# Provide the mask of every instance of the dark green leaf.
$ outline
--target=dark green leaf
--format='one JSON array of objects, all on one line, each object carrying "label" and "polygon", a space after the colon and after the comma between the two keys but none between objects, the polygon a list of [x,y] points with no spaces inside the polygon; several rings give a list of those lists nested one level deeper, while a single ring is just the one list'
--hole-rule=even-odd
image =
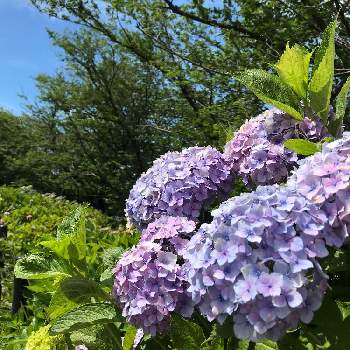
[{"label": "dark green leaf", "polygon": [[65,296],[69,299],[74,301],[80,303],[84,301],[88,298],[94,297],[96,299],[101,299],[106,298],[106,294],[97,283],[91,280],[84,278],[75,277],[71,277],[63,280],[60,285],[60,288]]},{"label": "dark green leaf", "polygon": [[112,324],[106,324],[102,325],[100,324],[73,331],[70,335],[70,339],[74,345],[84,344],[90,350],[117,350],[121,349],[121,338],[118,329]]},{"label": "dark green leaf", "polygon": [[253,69],[237,74],[234,78],[246,86],[258,97],[264,102],[272,105],[284,111],[297,120],[302,120],[303,118],[300,108],[299,99],[290,87],[283,82],[278,76],[270,74],[262,70],[256,69]]},{"label": "dark green leaf", "polygon": [[175,348],[178,350],[197,350],[201,348],[201,345],[205,340],[204,334],[200,326],[194,323],[184,319],[179,316],[174,314],[171,321],[170,336]]},{"label": "dark green leaf", "polygon": [[95,324],[100,324],[118,321],[122,322],[123,320],[120,314],[118,314],[115,308],[112,304],[102,303],[93,303],[84,305],[70,311],[54,321],[50,330],[50,334],[66,333]]}]

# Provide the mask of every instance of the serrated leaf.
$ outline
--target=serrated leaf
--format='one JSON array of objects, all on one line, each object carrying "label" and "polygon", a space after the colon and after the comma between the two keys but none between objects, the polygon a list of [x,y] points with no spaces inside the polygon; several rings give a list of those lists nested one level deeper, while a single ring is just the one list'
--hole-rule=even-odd
[{"label": "serrated leaf", "polygon": [[137,332],[137,328],[129,324],[126,327],[126,332],[123,341],[123,345],[122,349],[125,350],[132,350],[133,348],[134,340]]},{"label": "serrated leaf", "polygon": [[75,277],[64,279],[61,283],[60,288],[61,290],[67,298],[74,301],[78,303],[84,302],[88,298],[93,297],[97,299],[102,299],[106,297],[106,294],[96,282],[85,278]]},{"label": "serrated leaf", "polygon": [[178,350],[197,350],[201,348],[201,344],[205,341],[204,333],[200,326],[195,323],[186,320],[175,314],[174,314],[171,321],[170,332],[170,336],[175,348]]},{"label": "serrated leaf", "polygon": [[121,349],[121,340],[120,336],[119,331],[112,323],[107,325],[96,325],[84,328],[74,331],[70,334],[70,338],[73,344],[77,345],[79,344],[83,344],[90,350],[117,350]]},{"label": "serrated leaf", "polygon": [[285,147],[297,153],[298,154],[307,156],[312,155],[317,152],[319,151],[320,147],[319,145],[310,141],[302,139],[290,139],[286,141],[285,140],[284,145]]},{"label": "serrated leaf", "polygon": [[296,44],[291,48],[289,47],[289,43],[287,43],[285,52],[283,53],[275,67],[280,77],[286,84],[290,86],[293,90],[299,97],[304,99],[307,95],[308,79],[308,74],[309,64],[312,53],[310,53],[304,48]]},{"label": "serrated leaf", "polygon": [[72,262],[77,267],[82,270],[84,270],[86,266],[86,236],[85,219],[86,211],[84,208],[78,207],[66,217],[57,230],[57,239],[41,242],[40,244],[52,251],[58,256]]},{"label": "serrated leaf", "polygon": [[336,303],[342,315],[344,321],[350,314],[350,302],[336,301]]},{"label": "serrated leaf", "polygon": [[279,350],[278,344],[272,341],[267,340],[262,342],[256,343],[255,350]]},{"label": "serrated leaf", "polygon": [[73,300],[69,300],[65,295],[60,289],[57,289],[52,296],[49,306],[47,309],[47,312],[50,320],[53,320],[74,309],[79,306],[79,304]]},{"label": "serrated leaf", "polygon": [[31,280],[52,278],[61,277],[71,277],[69,266],[62,260],[51,257],[45,257],[33,254],[32,254],[17,261],[14,270],[15,276],[18,278]]},{"label": "serrated leaf", "polygon": [[105,270],[101,273],[100,277],[100,281],[103,282],[109,281],[112,278],[113,274],[112,270],[115,266],[115,265],[125,250],[124,249],[120,247],[115,247],[117,248],[111,248],[104,251],[103,258],[103,263]]},{"label": "serrated leaf", "polygon": [[315,59],[312,75],[309,85],[308,90],[310,105],[314,112],[316,113],[326,122],[328,114],[332,89],[334,72],[335,47],[335,43],[336,21],[332,21],[328,26],[322,36],[322,42],[318,49],[316,50]]},{"label": "serrated leaf", "polygon": [[50,334],[54,335],[62,333],[66,333],[82,328],[96,324],[100,324],[119,321],[120,322],[124,321],[120,314],[118,314],[113,305],[105,303],[94,303],[83,305],[70,311],[54,321],[50,330]]},{"label": "serrated leaf", "polygon": [[300,108],[299,100],[297,96],[290,87],[283,82],[278,76],[270,74],[262,70],[256,69],[252,69],[238,74],[233,77],[241,83],[246,86],[259,98],[264,102],[272,105],[287,113],[297,120],[302,120],[303,118]]},{"label": "serrated leaf", "polygon": [[338,135],[343,122],[343,119],[345,114],[347,103],[347,98],[349,93],[350,85],[350,76],[349,76],[338,95],[336,101],[336,115],[335,120],[330,122],[328,129],[331,133],[333,136],[337,137]]},{"label": "serrated leaf", "polygon": [[[224,338],[220,336],[220,335],[218,331],[218,324],[214,324],[211,332],[209,338],[204,341],[201,346],[201,349],[206,350],[224,350]],[[232,334],[232,328],[231,330],[231,336]]]}]

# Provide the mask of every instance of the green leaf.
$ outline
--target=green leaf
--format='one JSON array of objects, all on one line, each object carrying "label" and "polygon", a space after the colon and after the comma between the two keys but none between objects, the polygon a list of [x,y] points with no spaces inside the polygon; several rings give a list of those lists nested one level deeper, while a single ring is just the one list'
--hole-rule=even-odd
[{"label": "green leaf", "polygon": [[248,340],[242,340],[235,338],[230,338],[228,342],[228,349],[231,350],[248,350],[250,345],[250,341]]},{"label": "green leaf", "polygon": [[246,86],[259,98],[265,103],[273,105],[278,108],[287,113],[297,120],[302,120],[303,118],[300,108],[299,100],[297,96],[290,87],[283,82],[278,76],[270,74],[262,70],[256,69],[253,69],[237,74],[234,78]]},{"label": "green leaf", "polygon": [[103,282],[109,281],[112,277],[113,276],[113,272],[112,271],[115,265],[124,251],[124,249],[120,247],[114,247],[116,248],[111,248],[104,251],[103,259],[103,263],[105,270],[101,273],[100,277],[100,281]]},{"label": "green leaf", "polygon": [[312,53],[310,53],[304,48],[296,44],[291,48],[289,47],[289,43],[287,43],[285,51],[280,58],[279,62],[274,66],[282,80],[293,89],[294,92],[301,98],[305,99],[307,95],[308,79],[308,74],[309,64]]},{"label": "green leaf", "polygon": [[124,321],[120,314],[119,315],[112,304],[102,303],[93,303],[84,305],[70,311],[54,321],[50,330],[50,334],[55,335],[61,333],[66,333],[95,324],[100,324],[119,321],[120,322]]},{"label": "green leaf", "polygon": [[54,252],[58,256],[70,261],[74,263],[75,266],[83,270],[85,269],[86,265],[85,261],[86,257],[86,240],[85,217],[86,212],[84,208],[79,207],[70,213],[70,214],[57,229],[57,239],[41,242],[40,244]]},{"label": "green leaf", "polygon": [[95,325],[74,331],[70,335],[70,339],[74,345],[84,344],[90,350],[117,350],[122,349],[121,344],[122,343],[119,331],[113,324],[107,324],[101,325]]},{"label": "green leaf", "polygon": [[204,333],[200,326],[192,322],[186,320],[175,314],[172,317],[170,329],[170,336],[174,345],[177,350],[197,350],[201,348],[201,344],[205,341]]},{"label": "green leaf", "polygon": [[342,315],[344,321],[350,314],[350,302],[336,301],[336,303]]},{"label": "green leaf", "polygon": [[96,299],[102,299],[106,298],[106,293],[102,289],[99,284],[92,280],[87,279],[78,277],[73,277],[65,279],[61,282],[60,288],[65,296],[69,299],[74,301],[78,303],[84,302],[88,298],[94,297]]},{"label": "green leaf", "polygon": [[57,259],[53,257],[45,257],[37,255],[32,254],[21,259],[17,261],[14,271],[17,278],[28,279],[28,280],[43,279],[61,277],[70,277],[71,273],[69,267],[65,261]]},{"label": "green leaf", "polygon": [[279,350],[278,344],[272,341],[267,340],[262,342],[256,343],[255,350]]},{"label": "green leaf", "polygon": [[285,147],[297,153],[298,154],[307,156],[312,155],[318,151],[319,151],[320,147],[319,145],[310,141],[301,139],[290,139],[286,141],[285,140],[284,145]]},{"label": "green leaf", "polygon": [[123,341],[123,350],[132,350],[135,337],[137,332],[137,328],[129,324],[126,327],[126,332]]},{"label": "green leaf", "polygon": [[228,317],[222,325],[216,325],[216,331],[219,336],[223,338],[227,338],[232,337],[233,327],[233,319]]},{"label": "green leaf", "polygon": [[[206,350],[224,350],[224,341],[223,337],[221,337],[218,331],[218,324],[215,323],[210,334],[209,338],[204,341],[201,346],[201,349]],[[231,329],[231,337],[232,335],[232,327]]]},{"label": "green leaf", "polygon": [[62,289],[57,289],[52,296],[49,306],[47,309],[47,312],[50,320],[53,320],[74,309],[78,307],[79,305],[78,303],[74,301],[67,298],[65,294],[60,290]]},{"label": "green leaf", "polygon": [[331,121],[329,127],[328,125],[328,130],[330,131],[333,136],[337,137],[338,135],[343,122],[343,119],[345,114],[347,103],[347,99],[350,87],[350,76],[349,76],[338,95],[336,101],[336,116],[334,121]]},{"label": "green leaf", "polygon": [[317,113],[326,123],[329,110],[330,101],[333,82],[334,70],[335,48],[335,35],[337,22],[333,21],[328,26],[322,36],[322,42],[318,49],[316,50],[315,59],[312,75],[308,89],[310,105],[314,112]]}]

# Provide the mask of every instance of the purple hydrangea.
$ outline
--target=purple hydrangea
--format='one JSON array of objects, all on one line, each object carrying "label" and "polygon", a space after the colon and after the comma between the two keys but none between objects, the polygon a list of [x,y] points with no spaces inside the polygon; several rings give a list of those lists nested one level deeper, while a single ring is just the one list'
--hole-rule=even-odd
[{"label": "purple hydrangea", "polygon": [[[203,315],[210,321],[215,319],[221,323],[230,315],[234,315],[235,326],[234,330],[237,337],[255,340],[263,338],[277,339],[301,320],[306,322],[311,314],[316,308],[314,300],[321,300],[325,289],[327,278],[314,258],[321,258],[328,255],[324,230],[327,220],[326,214],[315,204],[287,187],[275,186],[258,187],[256,191],[232,198],[221,204],[219,208],[213,211],[213,221],[209,224],[203,224],[199,230],[191,239],[184,256],[190,285],[188,290]],[[320,294],[314,297],[312,293],[317,284]],[[312,308],[307,299],[311,297]]]},{"label": "purple hydrangea", "polygon": [[211,203],[215,197],[226,194],[231,190],[232,178],[229,165],[223,158],[222,154],[212,147],[192,147],[179,152],[170,152],[164,155],[155,161],[150,169],[140,177],[132,189],[126,204],[126,214],[129,222],[137,226],[138,228],[143,229],[151,222],[163,215],[176,216],[183,216],[193,220],[197,220],[201,212],[202,208]]},{"label": "purple hydrangea", "polygon": [[349,235],[350,229],[350,132],[345,132],[342,138],[323,146],[322,152],[317,153],[299,162],[299,166],[288,181],[288,186],[294,188],[299,193],[322,208],[326,212],[328,220],[328,224],[325,229],[325,235],[328,245],[340,247]]},{"label": "purple hydrangea", "polygon": [[142,231],[141,241],[150,241],[162,244],[164,250],[166,246],[167,251],[171,251],[175,254],[182,255],[188,243],[189,239],[197,227],[195,222],[184,217],[161,216],[153,222],[148,225],[146,229]]},{"label": "purple hydrangea", "polygon": [[173,253],[168,251],[164,251],[161,244],[142,240],[139,244],[124,254],[113,271],[115,276],[115,280],[113,290],[113,294],[117,302],[122,309],[123,316],[126,317],[127,321],[139,328],[142,328],[145,333],[149,333],[153,335],[163,332],[167,328],[170,318],[170,314],[175,310],[185,316],[190,316],[192,312],[192,303],[186,292],[187,284],[184,270],[178,262],[178,257]]},{"label": "purple hydrangea", "polygon": [[77,345],[75,348],[75,350],[88,350],[88,348],[84,345]]},{"label": "purple hydrangea", "polygon": [[305,138],[314,141],[319,141],[327,135],[326,130],[323,126],[321,121],[317,120],[312,120],[306,117],[302,122],[298,123],[287,114],[275,108],[273,108],[247,121],[235,134],[232,140],[225,145],[224,156],[232,166],[233,171],[242,177],[244,182],[249,185],[263,185],[274,184],[286,180],[289,172],[297,162],[297,155],[283,146],[283,142],[291,138]]}]

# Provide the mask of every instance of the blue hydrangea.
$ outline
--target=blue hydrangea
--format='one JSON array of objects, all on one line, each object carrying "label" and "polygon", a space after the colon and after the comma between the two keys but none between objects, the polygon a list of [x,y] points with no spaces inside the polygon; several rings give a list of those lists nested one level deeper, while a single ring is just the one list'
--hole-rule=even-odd
[{"label": "blue hydrangea", "polygon": [[[316,205],[289,188],[275,185],[275,186],[260,187],[254,192],[229,199],[212,212],[214,220],[209,224],[203,224],[199,230],[191,239],[185,255],[186,267],[190,286],[188,290],[201,312],[209,321],[216,320],[221,323],[230,315],[234,315],[235,326],[234,330],[237,337],[255,340],[263,338],[277,339],[301,320],[307,322],[306,314],[310,316],[319,304],[313,301],[310,308],[308,300],[321,300],[325,289],[327,277],[322,271],[315,259],[324,257],[328,255],[324,233],[327,218],[324,212]],[[314,298],[312,292],[319,285],[320,295]]]},{"label": "blue hydrangea", "polygon": [[148,225],[146,229],[142,231],[141,241],[149,241],[159,243],[162,245],[162,248],[181,256],[186,249],[190,238],[193,234],[196,228],[196,224],[195,222],[184,217],[161,216],[153,222]]},{"label": "blue hydrangea", "polygon": [[211,203],[215,198],[226,194],[231,190],[232,182],[232,177],[230,173],[230,168],[220,152],[211,147],[192,147],[179,152],[170,152],[164,155],[155,161],[150,169],[140,177],[132,189],[126,204],[126,214],[128,221],[141,229],[147,228],[147,224],[163,215],[174,216],[181,216],[186,217],[192,220],[197,220],[200,215],[202,209]]},{"label": "blue hydrangea", "polygon": [[283,142],[291,138],[304,138],[313,141],[318,141],[328,135],[325,128],[320,120],[312,120],[306,117],[303,121],[298,123],[291,117],[285,113],[275,108],[273,108],[249,120],[235,133],[233,138],[225,145],[224,156],[231,165],[234,172],[241,176],[246,184],[251,186],[276,184],[285,181],[290,171],[296,163],[298,158],[296,154],[283,146]]},{"label": "blue hydrangea", "polygon": [[345,132],[342,138],[323,146],[322,152],[317,153],[299,162],[299,166],[288,181],[288,186],[296,190],[300,194],[319,206],[326,212],[328,220],[328,224],[325,229],[326,231],[325,235],[328,245],[340,247],[349,236],[350,230],[350,132]]}]

